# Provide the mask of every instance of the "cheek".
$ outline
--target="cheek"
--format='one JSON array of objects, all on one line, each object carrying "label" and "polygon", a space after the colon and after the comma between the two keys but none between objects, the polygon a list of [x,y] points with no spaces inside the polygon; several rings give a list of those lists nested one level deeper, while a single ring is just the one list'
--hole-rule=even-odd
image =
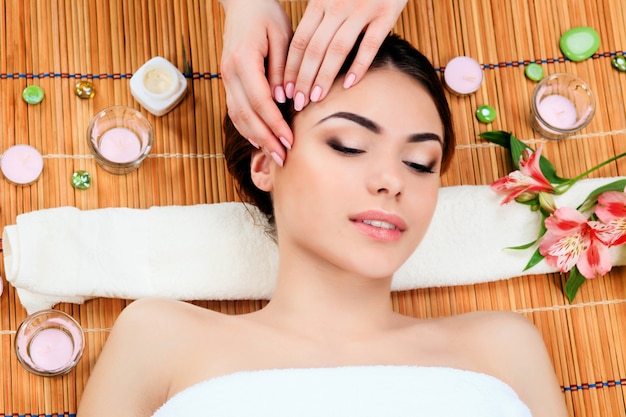
[{"label": "cheek", "polygon": [[420,191],[415,192],[410,203],[410,207],[415,207],[415,209],[411,211],[419,223],[427,226],[432,218],[436,209],[438,199],[439,185],[439,181],[436,182],[427,186],[422,186]]}]

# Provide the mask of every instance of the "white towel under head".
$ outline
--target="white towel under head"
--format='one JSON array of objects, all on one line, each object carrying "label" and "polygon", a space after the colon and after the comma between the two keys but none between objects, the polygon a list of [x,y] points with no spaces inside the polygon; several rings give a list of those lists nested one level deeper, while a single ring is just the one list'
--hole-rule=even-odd
[{"label": "white towel under head", "polygon": [[511,387],[498,379],[485,374],[449,368],[398,366],[366,366],[356,367],[292,369],[240,372],[202,382],[179,393],[166,402],[152,417],[162,417],[210,415],[229,417],[252,415],[260,417],[293,417],[345,416],[374,417],[386,416],[479,417],[531,417],[530,411]]},{"label": "white towel under head", "polygon": [[[5,227],[3,234],[4,263],[7,280],[16,288],[22,304],[31,313],[64,302],[80,303],[92,297],[111,297],[133,299],[148,296],[162,296],[185,300],[224,299],[271,299],[278,262],[277,246],[267,235],[265,222],[255,209],[239,203],[221,203],[206,205],[153,207],[149,209],[114,208],[87,210],[65,207],[36,211],[18,216],[17,224]],[[526,274],[556,272],[544,262],[524,272],[524,268],[535,248],[519,251],[504,248],[525,244],[536,238],[539,226],[538,214],[521,204],[499,205],[503,196],[495,193],[487,186],[456,186],[442,188],[434,219],[421,245],[394,276],[392,289],[401,290],[426,287],[471,284],[509,278]],[[579,181],[568,193],[557,197],[557,205],[577,207],[593,189],[612,181],[606,178]],[[626,252],[621,248],[613,248],[614,265],[626,265]]]}]

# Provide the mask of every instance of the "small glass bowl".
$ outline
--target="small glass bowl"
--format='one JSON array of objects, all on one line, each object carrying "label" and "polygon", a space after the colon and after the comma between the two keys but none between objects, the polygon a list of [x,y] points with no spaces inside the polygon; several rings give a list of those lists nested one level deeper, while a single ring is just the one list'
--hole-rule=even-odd
[{"label": "small glass bowl", "polygon": [[126,106],[112,106],[99,111],[91,120],[87,129],[87,138],[90,149],[99,165],[108,172],[115,174],[127,174],[137,169],[150,152],[153,145],[154,136],[152,126],[149,121],[141,112]]},{"label": "small glass bowl", "polygon": [[27,371],[40,376],[52,377],[66,374],[74,368],[83,355],[84,347],[84,331],[78,322],[71,316],[61,311],[55,310],[45,310],[30,315],[22,322],[17,331],[15,339],[15,349],[18,361]]},{"label": "small glass bowl", "polygon": [[531,122],[534,129],[542,136],[548,139],[558,140],[563,139],[584,128],[590,123],[595,113],[595,97],[587,84],[577,76],[565,73],[558,73],[543,78],[534,88],[531,105]]}]

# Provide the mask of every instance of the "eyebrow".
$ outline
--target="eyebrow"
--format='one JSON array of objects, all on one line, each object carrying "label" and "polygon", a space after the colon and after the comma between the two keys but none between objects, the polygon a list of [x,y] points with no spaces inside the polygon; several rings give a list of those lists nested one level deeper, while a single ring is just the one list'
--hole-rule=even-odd
[{"label": "eyebrow", "polygon": [[[330,119],[337,118],[348,120],[353,122],[371,131],[371,132],[379,134],[381,131],[381,127],[375,122],[367,118],[351,112],[337,112],[321,119],[316,125],[318,125]],[[431,141],[433,140],[443,144],[443,142],[440,136],[434,133],[418,133],[410,135],[407,142],[413,143]]]}]

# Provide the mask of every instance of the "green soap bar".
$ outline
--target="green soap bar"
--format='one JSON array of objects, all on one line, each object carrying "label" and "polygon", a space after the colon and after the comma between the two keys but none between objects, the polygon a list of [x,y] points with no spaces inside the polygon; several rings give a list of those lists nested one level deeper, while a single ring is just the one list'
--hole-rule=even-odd
[{"label": "green soap bar", "polygon": [[626,72],[626,56],[622,55],[617,55],[612,58],[611,63],[613,67],[617,70],[621,72]]},{"label": "green soap bar", "polygon": [[80,171],[75,171],[72,175],[71,179],[71,183],[73,187],[79,190],[84,190],[88,189],[91,185],[91,177],[88,172],[83,170],[78,170]]},{"label": "green soap bar", "polygon": [[564,55],[571,60],[577,62],[585,60],[592,56],[598,49],[600,45],[600,38],[597,31],[590,27],[576,27],[565,32],[560,39],[560,48]]},{"label": "green soap bar", "polygon": [[483,105],[478,108],[476,112],[476,116],[479,121],[483,123],[489,123],[493,122],[496,118],[496,115],[497,117],[496,111],[492,106],[488,105]]},{"label": "green soap bar", "polygon": [[544,76],[544,71],[541,65],[540,65],[536,63],[531,63],[527,65],[525,69],[525,73],[526,77],[530,79],[530,80],[537,81],[541,80]]},{"label": "green soap bar", "polygon": [[42,101],[44,97],[44,93],[42,88],[36,85],[31,85],[26,87],[23,91],[22,96],[23,100],[29,104],[37,104]]}]

